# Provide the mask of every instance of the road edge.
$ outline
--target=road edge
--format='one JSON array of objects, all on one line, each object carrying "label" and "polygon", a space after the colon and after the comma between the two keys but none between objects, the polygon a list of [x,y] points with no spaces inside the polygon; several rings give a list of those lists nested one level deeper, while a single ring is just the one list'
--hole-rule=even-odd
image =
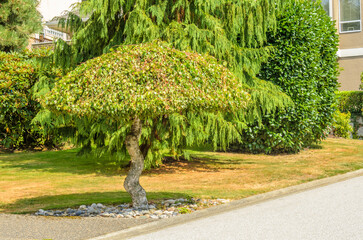
[{"label": "road edge", "polygon": [[355,171],[343,174],[316,180],[310,182],[304,183],[273,191],[248,197],[240,200],[236,200],[229,203],[197,211],[193,213],[184,215],[180,215],[172,218],[159,220],[154,222],[144,224],[104,235],[87,240],[115,240],[126,239],[137,236],[157,231],[195,220],[204,218],[241,208],[286,196],[324,186],[351,179],[356,177],[363,176],[363,168]]}]

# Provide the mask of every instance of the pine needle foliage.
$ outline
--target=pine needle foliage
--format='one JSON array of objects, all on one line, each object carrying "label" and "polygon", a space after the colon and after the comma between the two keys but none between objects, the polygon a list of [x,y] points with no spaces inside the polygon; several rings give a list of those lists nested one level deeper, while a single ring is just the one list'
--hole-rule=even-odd
[{"label": "pine needle foliage", "polygon": [[[57,63],[65,67],[74,67],[79,63],[108,52],[112,48],[119,45],[135,44],[152,41],[156,39],[171,43],[173,47],[182,51],[186,50],[201,53],[207,53],[215,57],[233,71],[241,79],[247,82],[252,81],[254,76],[258,73],[262,62],[266,61],[273,48],[266,46],[267,38],[267,32],[274,32],[276,28],[276,13],[281,7],[283,1],[267,0],[176,0],[90,0],[82,3],[80,9],[81,15],[90,16],[89,20],[81,24],[74,19],[74,15],[61,23],[75,30],[71,49],[67,47],[64,42],[60,42],[56,52]],[[278,90],[271,85],[267,85],[272,89]]]},{"label": "pine needle foliage", "polygon": [[0,0],[0,51],[10,52],[13,51],[18,51],[23,49],[27,46],[30,35],[31,34],[41,29],[41,16],[36,8],[38,4],[38,0]]}]

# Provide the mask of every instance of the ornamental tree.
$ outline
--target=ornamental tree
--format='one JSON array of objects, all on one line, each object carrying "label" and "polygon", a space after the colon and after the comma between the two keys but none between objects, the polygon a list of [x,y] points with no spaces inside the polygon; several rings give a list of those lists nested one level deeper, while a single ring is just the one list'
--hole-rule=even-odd
[{"label": "ornamental tree", "polygon": [[66,69],[72,68],[79,63],[107,52],[115,46],[149,42],[158,39],[170,43],[174,48],[184,51],[191,51],[211,55],[224,62],[229,69],[243,82],[248,84],[254,89],[250,93],[254,103],[250,105],[251,109],[251,119],[261,118],[263,114],[285,106],[289,99],[285,94],[281,93],[280,89],[273,84],[256,78],[262,63],[267,60],[274,47],[267,46],[268,32],[274,32],[276,28],[276,16],[282,8],[285,1],[279,0],[242,0],[238,1],[224,0],[90,0],[80,3],[80,12],[90,17],[86,22],[76,21],[77,16],[71,13],[66,22],[67,27],[75,31],[72,40],[72,46],[58,40],[55,52],[55,61]]},{"label": "ornamental tree", "polygon": [[[145,150],[161,138],[169,138],[174,148],[183,143],[183,139],[191,143],[194,134],[200,143],[207,140],[211,137],[207,128],[212,128],[208,122],[211,118],[204,118],[205,113],[215,114],[219,111],[235,113],[245,109],[249,101],[250,97],[238,80],[227,68],[219,64],[216,59],[210,56],[176,50],[161,42],[153,42],[139,45],[125,45],[112,52],[90,60],[82,64],[55,84],[54,88],[41,100],[46,107],[56,113],[66,113],[80,119],[85,118],[95,121],[105,121],[119,126],[114,131],[121,131],[125,134],[117,134],[117,140],[109,138],[108,142],[116,141],[120,142],[119,148],[125,148],[131,158],[131,167],[124,183],[125,190],[131,195],[134,208],[146,208],[148,204],[145,191],[139,183],[139,178],[144,168]],[[155,122],[161,122],[164,128],[149,128]],[[206,124],[195,124],[195,119]]]},{"label": "ornamental tree", "polygon": [[[62,67],[66,72],[72,69],[80,63],[108,52],[116,46],[151,42],[157,39],[167,42],[177,49],[183,51],[191,51],[213,56],[235,74],[242,84],[250,84],[249,92],[251,96],[251,102],[248,107],[248,111],[243,114],[238,114],[239,118],[233,119],[229,116],[224,116],[222,111],[217,114],[204,113],[197,115],[188,114],[188,118],[194,118],[192,122],[196,124],[207,118],[212,122],[219,121],[218,127],[223,127],[224,131],[218,131],[213,125],[205,130],[213,135],[212,142],[214,146],[218,145],[224,148],[231,138],[237,139],[241,137],[234,126],[243,127],[243,122],[249,122],[261,119],[264,114],[274,111],[278,108],[283,108],[289,103],[289,97],[282,93],[276,85],[256,78],[262,62],[267,60],[274,47],[267,46],[267,32],[274,32],[276,28],[276,15],[285,1],[279,0],[243,0],[239,1],[221,0],[125,0],[85,0],[79,5],[81,14],[89,16],[88,20],[84,22],[75,14],[69,13],[68,18],[61,21],[74,32],[71,46],[59,40],[56,44],[54,58],[55,62]],[[71,126],[79,124],[75,132],[66,134],[83,146],[82,152],[91,152],[91,146],[97,145],[103,148],[95,154],[107,151],[117,153],[117,164],[123,165],[125,154],[121,152],[117,141],[105,141],[109,139],[118,139],[115,135],[117,127],[102,120],[96,121],[80,121],[72,120]],[[142,137],[143,145],[148,146],[144,152],[149,148],[153,149],[153,154],[146,154],[145,162],[146,166],[155,165],[162,160],[163,150],[175,148],[173,141],[164,142],[165,138],[153,138],[152,144]],[[177,122],[182,121],[180,117],[176,117],[170,122],[157,121],[148,123],[149,134],[159,128],[158,133],[166,136],[172,134],[164,129],[179,128]],[[189,138],[183,141],[186,145],[204,138],[188,134]],[[59,118],[55,117],[46,122],[53,122]],[[191,128],[190,132],[202,133]],[[166,128],[165,124],[171,125]]]},{"label": "ornamental tree", "polygon": [[0,3],[0,51],[8,52],[25,48],[28,43],[29,35],[41,29],[41,15],[36,8],[38,4],[38,0],[2,0]]}]

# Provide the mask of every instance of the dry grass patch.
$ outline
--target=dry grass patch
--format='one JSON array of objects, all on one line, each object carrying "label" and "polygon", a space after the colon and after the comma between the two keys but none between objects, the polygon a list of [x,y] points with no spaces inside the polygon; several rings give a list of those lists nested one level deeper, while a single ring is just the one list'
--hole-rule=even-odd
[{"label": "dry grass patch", "polygon": [[[191,151],[193,161],[186,161],[170,162],[157,169],[145,171],[141,179],[141,183],[148,193],[149,199],[154,200],[176,197],[225,198],[238,199],[260,193],[269,191],[363,168],[363,140],[328,139],[322,143],[320,148],[306,150],[298,154],[273,156],[230,153]],[[56,152],[22,153],[12,154],[0,154],[0,212],[27,212],[36,210],[40,208],[63,208],[96,202],[107,204],[126,202],[131,200],[123,188],[123,181],[126,175],[126,170],[116,170],[110,171],[107,163],[91,158],[77,157],[75,149]]]}]

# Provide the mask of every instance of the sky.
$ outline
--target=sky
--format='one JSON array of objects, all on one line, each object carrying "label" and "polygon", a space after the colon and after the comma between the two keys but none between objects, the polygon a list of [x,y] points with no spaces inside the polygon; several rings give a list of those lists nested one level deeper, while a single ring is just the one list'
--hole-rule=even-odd
[{"label": "sky", "polygon": [[43,16],[43,21],[48,21],[52,19],[53,17],[61,15],[62,12],[66,10],[69,10],[70,5],[77,2],[79,2],[82,0],[40,0],[40,5],[39,3],[38,9]]}]

